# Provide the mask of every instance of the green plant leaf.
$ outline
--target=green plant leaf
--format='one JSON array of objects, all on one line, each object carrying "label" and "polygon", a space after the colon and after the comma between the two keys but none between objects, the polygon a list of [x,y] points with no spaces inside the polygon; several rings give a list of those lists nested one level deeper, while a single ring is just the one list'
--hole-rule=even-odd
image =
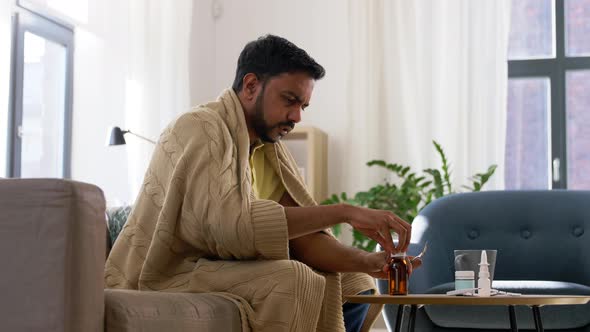
[{"label": "green plant leaf", "polygon": [[443,196],[444,194],[444,187],[442,177],[440,171],[436,169],[425,169],[424,171],[432,176],[434,184],[434,188],[430,189],[435,198],[439,198]]},{"label": "green plant leaf", "polygon": [[[344,192],[339,195],[333,195],[321,204],[331,204],[344,203],[376,209],[389,210],[408,222],[412,222],[422,208],[429,204],[432,200],[454,192],[451,180],[451,165],[441,145],[433,139],[433,145],[442,162],[440,169],[424,169],[420,174],[413,172],[409,166],[393,163],[388,163],[383,160],[372,160],[366,163],[368,167],[376,166],[384,168],[399,178],[391,183],[385,181],[364,191],[359,191],[351,197]],[[493,175],[496,169],[496,165],[491,165],[486,172],[476,174],[468,178],[471,187],[463,184],[462,188],[472,191],[480,191]],[[377,243],[358,231],[353,229],[353,246],[366,251],[373,251]],[[341,234],[341,225],[333,230],[335,234]]]},{"label": "green plant leaf", "polygon": [[400,173],[402,177],[405,176],[410,169],[410,167],[404,167],[406,168],[402,168],[400,172]]},{"label": "green plant leaf", "polygon": [[422,188],[426,188],[432,184],[432,181],[427,181],[423,183],[419,186]]},{"label": "green plant leaf", "polygon": [[445,184],[447,188],[447,193],[451,193],[453,192],[451,183],[450,178],[450,165],[445,154],[443,149],[439,143],[434,140],[433,139],[433,143],[437,152],[441,158],[442,164],[443,176]]}]

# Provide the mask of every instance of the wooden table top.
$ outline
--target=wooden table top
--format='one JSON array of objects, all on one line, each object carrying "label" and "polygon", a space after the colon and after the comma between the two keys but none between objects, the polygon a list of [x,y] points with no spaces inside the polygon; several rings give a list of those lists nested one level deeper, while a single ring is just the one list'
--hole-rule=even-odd
[{"label": "wooden table top", "polygon": [[560,295],[531,295],[509,296],[474,297],[468,296],[452,296],[441,294],[412,294],[403,296],[379,295],[364,295],[344,296],[348,302],[357,303],[401,304],[408,305],[537,305],[541,306],[546,305],[568,305],[585,304],[590,301],[590,296]]}]

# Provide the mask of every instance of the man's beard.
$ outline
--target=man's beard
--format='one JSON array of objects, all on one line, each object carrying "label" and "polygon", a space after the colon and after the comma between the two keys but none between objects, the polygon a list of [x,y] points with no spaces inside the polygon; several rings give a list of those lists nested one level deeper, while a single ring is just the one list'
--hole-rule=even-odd
[{"label": "man's beard", "polygon": [[272,130],[281,126],[287,126],[293,129],[295,125],[293,121],[281,122],[273,126],[268,125],[264,117],[263,97],[264,93],[264,86],[262,90],[257,99],[255,105],[255,110],[252,124],[255,131],[257,135],[263,142],[270,143],[276,143],[278,138],[274,139],[270,137],[270,133]]}]

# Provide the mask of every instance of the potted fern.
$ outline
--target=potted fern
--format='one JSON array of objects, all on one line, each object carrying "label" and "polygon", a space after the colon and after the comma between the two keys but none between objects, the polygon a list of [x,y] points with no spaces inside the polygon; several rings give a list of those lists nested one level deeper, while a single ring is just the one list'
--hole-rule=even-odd
[{"label": "potted fern", "polygon": [[[366,163],[370,167],[376,166],[384,168],[394,173],[399,179],[397,183],[386,182],[375,186],[366,191],[356,193],[352,198],[345,193],[335,194],[326,200],[322,204],[346,203],[376,209],[389,210],[408,222],[412,222],[421,209],[433,200],[455,192],[450,180],[450,164],[440,144],[433,140],[433,144],[441,160],[442,165],[439,170],[430,168],[422,170],[423,174],[418,174],[412,171],[410,167],[397,164],[391,164],[381,160],[373,160]],[[483,173],[477,173],[469,178],[470,184],[462,187],[470,191],[480,191],[495,172],[497,165],[492,165]],[[368,251],[374,251],[377,243],[360,232],[353,230],[353,246]],[[333,228],[334,234],[338,236],[341,232],[341,224]]]}]

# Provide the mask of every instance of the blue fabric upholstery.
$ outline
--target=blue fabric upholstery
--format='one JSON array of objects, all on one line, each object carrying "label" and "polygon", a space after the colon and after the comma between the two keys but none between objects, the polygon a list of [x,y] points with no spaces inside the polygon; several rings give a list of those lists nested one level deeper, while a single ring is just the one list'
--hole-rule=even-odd
[{"label": "blue fabric upholstery", "polygon": [[[551,191],[501,191],[455,194],[436,200],[422,210],[413,223],[412,242],[408,253],[416,255],[428,240],[429,249],[423,260],[423,267],[415,271],[410,280],[410,293],[424,293],[440,287],[439,291],[454,280],[453,249],[498,249],[495,277],[496,281],[507,281],[507,283],[495,283],[496,287],[517,290],[525,293],[588,294],[590,283],[590,219],[590,191],[574,191],[556,190]],[[433,318],[433,306],[419,311],[416,331],[443,331],[442,326],[454,328],[475,328],[468,320],[476,316],[480,322],[484,316],[491,322],[500,312],[506,312],[503,325],[477,325],[477,329],[494,328],[506,328],[508,324],[508,314],[505,308],[488,309],[477,314],[465,312],[463,317],[451,307],[437,307],[434,312],[453,314],[454,318],[443,322]],[[576,307],[576,317],[572,316],[572,306],[560,306],[541,308],[546,328],[563,329],[586,323],[584,327],[572,331],[590,331],[590,325],[584,317],[590,317],[590,305]],[[389,305],[384,309],[389,326],[394,326],[397,307]],[[526,321],[532,322],[530,310],[517,311],[519,323],[528,325]],[[380,292],[386,292],[387,281],[379,281]],[[548,281],[545,283],[527,283],[523,280],[538,281]]]}]

